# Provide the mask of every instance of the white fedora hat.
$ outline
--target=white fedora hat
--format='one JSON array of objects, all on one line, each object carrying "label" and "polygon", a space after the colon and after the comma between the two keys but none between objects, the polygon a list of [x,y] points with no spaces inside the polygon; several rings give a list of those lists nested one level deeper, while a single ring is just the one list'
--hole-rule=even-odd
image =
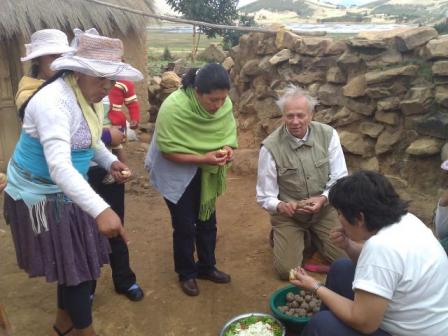
[{"label": "white fedora hat", "polygon": [[48,55],[62,54],[64,53],[71,52],[75,49],[69,46],[67,37],[65,33],[59,30],[55,29],[45,29],[34,32],[31,36],[31,44],[25,44],[26,50],[26,56],[21,58],[22,62],[30,60],[41,56]]},{"label": "white fedora hat", "polygon": [[135,81],[142,80],[143,76],[141,72],[130,65],[122,62],[123,52],[123,45],[122,40],[98,35],[89,30],[89,32],[78,34],[75,38],[77,47],[74,53],[66,54],[52,62],[51,69],[55,71],[64,70],[71,70],[95,77],[102,77],[114,80],[128,80]]}]

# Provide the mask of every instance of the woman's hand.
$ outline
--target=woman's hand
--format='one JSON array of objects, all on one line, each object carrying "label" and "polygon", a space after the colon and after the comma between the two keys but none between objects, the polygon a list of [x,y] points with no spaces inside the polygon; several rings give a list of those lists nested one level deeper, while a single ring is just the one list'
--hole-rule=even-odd
[{"label": "woman's hand", "polygon": [[119,161],[114,161],[111,166],[110,172],[114,178],[117,183],[124,183],[128,181],[132,176],[132,173],[128,166],[123,163]]},{"label": "woman's hand", "polygon": [[215,150],[204,154],[203,158],[203,162],[204,164],[213,165],[223,166],[226,164],[227,160],[227,155],[228,155],[227,151],[223,150]]},{"label": "woman's hand", "polygon": [[315,287],[317,283],[319,283],[316,279],[311,276],[309,276],[305,270],[301,267],[294,268],[296,269],[291,270],[291,277],[290,282],[296,286],[309,290],[311,290]]},{"label": "woman's hand", "polygon": [[234,149],[232,147],[225,145],[222,149],[227,151],[227,161],[232,161],[233,159],[234,153]]},{"label": "woman's hand", "polygon": [[128,244],[128,240],[126,232],[125,232],[120,219],[116,213],[110,208],[107,208],[102,212],[95,218],[99,231],[103,234],[109,238],[121,236],[127,245]]},{"label": "woman's hand", "polygon": [[332,229],[329,235],[330,241],[337,247],[345,251],[349,248],[350,243],[350,239],[346,236],[345,231],[342,227],[339,227]]}]

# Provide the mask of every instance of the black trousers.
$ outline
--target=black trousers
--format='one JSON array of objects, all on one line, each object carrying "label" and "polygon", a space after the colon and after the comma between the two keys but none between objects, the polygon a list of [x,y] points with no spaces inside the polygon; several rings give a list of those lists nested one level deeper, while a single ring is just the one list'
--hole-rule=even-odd
[{"label": "black trousers", "polygon": [[[128,247],[121,237],[115,237],[109,239],[112,251],[110,255],[110,264],[112,271],[112,277],[116,292],[125,293],[132,285],[136,283],[136,276],[130,267]],[[124,200],[125,190],[124,184],[119,184],[115,183],[109,184],[103,184],[102,182],[108,171],[100,167],[96,166],[90,168],[88,172],[88,180],[93,189],[107,202],[120,218],[124,226]]]},{"label": "black trousers", "polygon": [[[170,211],[171,215],[173,230],[173,246],[175,270],[178,273],[180,281],[196,278],[199,273],[205,274],[214,270],[216,262],[215,257],[216,237],[217,233],[216,220],[216,212],[206,221],[202,221],[198,219],[200,202],[201,182],[201,170],[198,171],[186,189],[180,200],[175,204],[166,199],[165,200]],[[197,251],[197,263],[194,258],[195,246]]]}]

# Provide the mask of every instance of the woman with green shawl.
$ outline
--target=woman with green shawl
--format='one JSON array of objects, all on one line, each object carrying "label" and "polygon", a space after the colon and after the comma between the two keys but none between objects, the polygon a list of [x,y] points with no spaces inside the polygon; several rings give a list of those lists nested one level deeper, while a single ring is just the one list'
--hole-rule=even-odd
[{"label": "woman with green shawl", "polygon": [[[216,269],[215,250],[217,233],[215,203],[217,197],[225,191],[227,170],[233,157],[233,149],[237,147],[236,123],[233,115],[232,104],[228,96],[230,81],[227,71],[220,64],[209,64],[199,69],[192,69],[183,76],[181,88],[170,95],[160,107],[156,124],[156,129],[145,164],[150,172],[151,183],[163,196],[171,213],[173,230],[173,245],[175,270],[179,277],[181,289],[189,296],[195,296],[199,294],[196,278],[204,279],[219,283],[230,283],[230,275]],[[194,253],[196,247],[198,259],[195,262]]]}]

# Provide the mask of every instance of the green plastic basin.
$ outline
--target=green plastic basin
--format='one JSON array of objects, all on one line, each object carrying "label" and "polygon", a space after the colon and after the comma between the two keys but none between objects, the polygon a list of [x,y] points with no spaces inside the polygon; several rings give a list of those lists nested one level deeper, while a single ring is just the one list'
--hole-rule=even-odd
[{"label": "green plastic basin", "polygon": [[305,325],[310,321],[310,317],[298,317],[290,316],[281,311],[276,307],[286,305],[286,297],[287,293],[292,292],[295,294],[299,294],[300,288],[293,285],[289,285],[275,291],[271,296],[269,302],[270,308],[274,316],[278,319],[283,322],[287,330],[295,332],[301,332]]}]

